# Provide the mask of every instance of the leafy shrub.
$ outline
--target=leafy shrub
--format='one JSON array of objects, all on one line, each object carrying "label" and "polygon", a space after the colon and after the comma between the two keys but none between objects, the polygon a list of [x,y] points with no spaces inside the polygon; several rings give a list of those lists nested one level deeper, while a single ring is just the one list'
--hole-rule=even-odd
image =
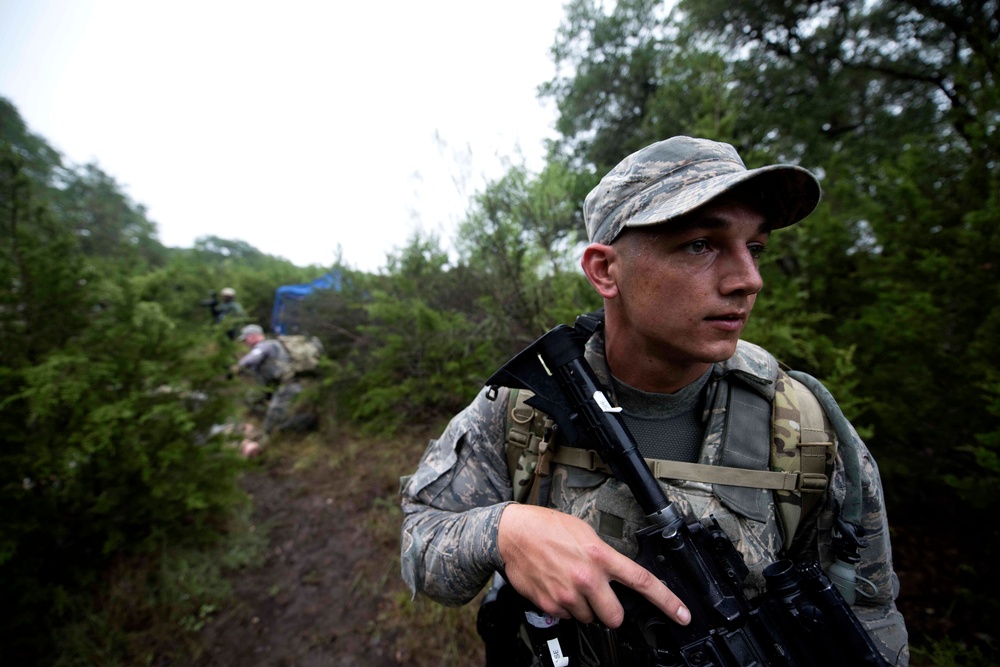
[{"label": "leafy shrub", "polygon": [[125,285],[92,284],[92,315],[87,326],[33,363],[4,371],[4,386],[12,390],[0,406],[0,420],[7,439],[1,455],[0,512],[6,517],[0,532],[0,584],[3,595],[18,611],[0,625],[0,643],[9,657],[40,659],[50,648],[49,635],[87,605],[113,559],[155,551],[160,544],[207,545],[216,540],[223,521],[243,496],[234,483],[241,459],[219,439],[207,438],[212,425],[223,420],[228,408],[219,391],[221,359],[202,354],[204,342],[181,335],[156,304],[138,300],[126,281]]},{"label": "leafy shrub", "polygon": [[368,344],[357,347],[341,366],[338,374],[345,401],[354,420],[380,432],[390,432],[406,424],[417,425],[432,423],[442,415],[456,412],[468,402],[485,379],[495,354],[489,341],[477,338],[474,325],[463,313],[433,310],[419,298],[394,299],[384,293],[378,293],[369,307],[371,322],[361,327]]}]

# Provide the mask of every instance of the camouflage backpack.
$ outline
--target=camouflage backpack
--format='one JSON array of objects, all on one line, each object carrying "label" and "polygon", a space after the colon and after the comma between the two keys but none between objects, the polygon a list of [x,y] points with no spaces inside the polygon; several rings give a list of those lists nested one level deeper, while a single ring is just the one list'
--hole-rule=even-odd
[{"label": "camouflage backpack", "polygon": [[[837,446],[837,438],[816,396],[805,385],[782,370],[778,376],[769,425],[756,424],[756,437],[770,427],[769,470],[749,470],[741,468],[652,459],[645,459],[655,476],[661,479],[677,479],[776,491],[778,514],[784,530],[786,548],[790,546],[801,518],[809,513],[823,498],[830,479]],[[531,391],[511,389],[506,414],[506,456],[515,501],[533,504],[545,504],[540,491],[553,463],[611,472],[594,451],[560,444],[551,419],[544,413],[525,403],[532,395]],[[730,424],[759,422],[758,413],[731,395],[729,402]],[[738,449],[753,446],[749,441],[753,429],[732,428],[734,447]]]},{"label": "camouflage backpack", "polygon": [[316,336],[296,335],[278,335],[277,339],[289,354],[290,358],[289,373],[292,377],[311,373],[318,367],[319,361],[324,351],[321,341]]}]

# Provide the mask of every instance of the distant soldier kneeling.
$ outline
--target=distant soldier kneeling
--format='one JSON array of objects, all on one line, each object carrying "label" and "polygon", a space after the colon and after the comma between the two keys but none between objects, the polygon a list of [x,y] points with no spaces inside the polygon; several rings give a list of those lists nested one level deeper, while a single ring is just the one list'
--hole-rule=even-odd
[{"label": "distant soldier kneeling", "polygon": [[[263,423],[262,443],[275,431],[307,431],[315,428],[317,420],[313,413],[297,411],[295,403],[303,388],[296,369],[300,366],[280,340],[267,338],[259,325],[246,325],[238,336],[251,350],[237,362],[236,370],[253,376],[266,392],[267,407]],[[259,453],[259,447],[255,448],[245,442],[243,448]]]}]

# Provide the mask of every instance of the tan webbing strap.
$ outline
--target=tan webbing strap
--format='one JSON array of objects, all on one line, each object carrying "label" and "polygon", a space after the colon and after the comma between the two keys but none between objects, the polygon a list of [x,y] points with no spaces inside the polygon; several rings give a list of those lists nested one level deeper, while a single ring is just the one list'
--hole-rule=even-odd
[{"label": "tan webbing strap", "polygon": [[[651,470],[658,479],[691,481],[754,488],[794,491],[800,491],[817,483],[811,476],[804,476],[798,472],[753,470],[656,459],[645,459]],[[600,470],[610,474],[610,470],[594,451],[563,445],[554,452],[552,462],[592,470]]]},{"label": "tan webbing strap", "polygon": [[524,502],[528,499],[537,478],[536,469],[541,439],[540,433],[544,432],[545,415],[524,402],[533,395],[531,391],[513,389],[511,393],[506,415],[507,435],[506,453],[514,500]]},{"label": "tan webbing strap", "polygon": [[552,429],[547,429],[544,436],[538,444],[538,456],[534,478],[532,482],[527,502],[534,505],[548,506],[548,480],[552,461],[557,448],[552,446],[548,436],[552,433]]},{"label": "tan webbing strap", "polygon": [[802,474],[807,481],[803,486],[802,509],[803,516],[807,515],[823,496],[832,470],[836,449],[832,428],[819,402],[810,390],[797,380],[787,376],[797,396],[801,418],[801,440],[799,444],[801,459],[800,463]]},{"label": "tan webbing strap", "polygon": [[824,498],[832,471],[835,448],[835,437],[819,402],[808,388],[782,370],[778,378],[773,408],[771,468],[798,472],[801,476],[799,493],[793,494],[779,491],[776,495],[778,510],[784,532],[784,548],[789,548],[793,543],[801,522]]},{"label": "tan webbing strap", "polygon": [[524,449],[528,447],[531,435],[530,424],[534,412],[531,406],[524,405],[525,393],[512,388],[507,416],[508,445],[506,452],[508,463],[508,470],[514,471]]},{"label": "tan webbing strap", "polygon": [[572,447],[564,444],[555,451],[552,462],[593,471],[600,470],[610,475],[610,470],[593,450]]},{"label": "tan webbing strap", "polygon": [[777,471],[763,471],[672,461],[653,460],[648,462],[657,479],[673,479],[761,489],[797,490],[799,482],[799,474]]},{"label": "tan webbing strap", "polygon": [[525,389],[512,389],[509,397],[506,418],[507,437],[506,456],[515,501],[543,505],[547,503],[547,492],[546,487],[554,449],[548,441],[552,433],[552,420],[543,412],[534,408],[525,402],[535,394]]}]

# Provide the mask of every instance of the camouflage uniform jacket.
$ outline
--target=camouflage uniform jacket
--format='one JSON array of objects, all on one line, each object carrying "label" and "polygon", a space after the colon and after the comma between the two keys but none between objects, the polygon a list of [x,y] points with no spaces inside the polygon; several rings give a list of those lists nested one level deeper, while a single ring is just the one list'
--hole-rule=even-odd
[{"label": "camouflage uniform jacket", "polygon": [[235,301],[225,301],[217,303],[213,306],[212,310],[216,323],[220,323],[227,318],[233,318],[237,319],[246,317],[246,312],[239,302]]},{"label": "camouflage uniform jacket", "polygon": [[[475,597],[495,570],[503,568],[497,541],[498,519],[513,495],[505,455],[505,414],[509,391],[501,388],[495,401],[488,400],[485,388],[449,425],[438,439],[432,440],[414,475],[404,479],[402,490],[403,525],[401,555],[403,578],[414,593],[421,592],[446,605],[461,605]],[[892,568],[891,551],[881,483],[875,462],[862,443],[856,454],[861,458],[863,523],[870,546],[863,550],[857,573],[876,584],[879,593],[870,599],[859,598],[854,610],[867,627],[890,664],[908,664],[906,627],[894,604],[899,585]],[[766,501],[740,502],[741,494],[722,494],[709,483],[660,480],[665,492],[680,510],[701,519],[714,514],[742,554],[750,571],[745,591],[749,598],[763,591],[762,568],[777,559],[782,545],[782,530],[771,491],[753,491],[766,495]],[[586,520],[608,544],[632,558],[636,557],[635,531],[645,525],[640,509],[626,486],[601,472],[555,464],[548,505]],[[714,366],[706,392],[705,433],[698,463],[718,465],[725,417],[725,382],[741,381],[773,401],[778,368],[775,359],[761,348],[741,341],[733,358]],[[826,568],[831,562],[829,544],[836,508],[846,492],[842,457],[854,451],[840,446],[826,501],[802,521],[788,556],[799,559],[818,559]],[[586,357],[605,386],[612,387],[604,353],[603,338],[599,333],[589,342]]]},{"label": "camouflage uniform jacket", "polygon": [[272,339],[265,339],[256,344],[250,351],[239,360],[238,365],[242,369],[250,372],[260,384],[269,387],[274,387],[291,379],[291,358],[287,350],[279,341]]}]

